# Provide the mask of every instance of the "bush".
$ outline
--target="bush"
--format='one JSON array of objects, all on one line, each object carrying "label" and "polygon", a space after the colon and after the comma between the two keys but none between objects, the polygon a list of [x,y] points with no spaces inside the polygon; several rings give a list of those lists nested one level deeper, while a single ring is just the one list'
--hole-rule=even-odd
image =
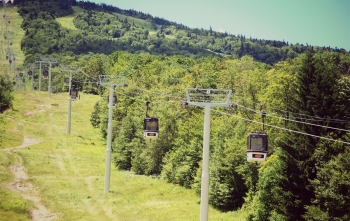
[{"label": "bush", "polygon": [[13,86],[11,81],[10,80],[9,76],[5,75],[0,75],[0,113],[1,113],[5,110],[11,107],[12,109],[12,102],[14,98],[12,94],[13,90]]}]

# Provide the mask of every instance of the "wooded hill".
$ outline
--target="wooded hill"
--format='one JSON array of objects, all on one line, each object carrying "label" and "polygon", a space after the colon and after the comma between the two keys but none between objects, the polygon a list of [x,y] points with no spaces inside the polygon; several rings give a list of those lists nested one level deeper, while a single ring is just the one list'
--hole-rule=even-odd
[{"label": "wooded hill", "polygon": [[[106,96],[108,92],[96,84],[85,84],[97,81],[98,75],[103,74],[125,76],[129,87],[116,89],[118,103],[113,112],[113,163],[120,170],[132,170],[135,174],[159,176],[171,183],[200,191],[201,167],[203,136],[203,108],[195,106],[183,107],[179,103],[185,96],[185,88],[231,89],[233,93],[231,100],[236,108],[213,108],[211,118],[210,205],[223,211],[245,209],[247,220],[348,220],[350,216],[350,79],[350,54],[344,50],[290,44],[283,42],[252,39],[208,30],[190,29],[185,26],[131,10],[121,10],[115,7],[86,2],[66,1],[18,1],[18,10],[24,21],[22,26],[26,32],[21,44],[22,49],[26,56],[25,65],[33,62],[36,57],[48,55],[59,58],[61,63],[79,65],[85,74],[74,74],[74,82],[83,92],[93,92],[102,95],[103,99],[96,103],[91,118],[92,125],[100,129],[105,139],[107,131],[107,114]],[[266,111],[265,131],[269,136],[269,154],[266,162],[260,164],[246,163],[246,137],[250,131],[262,131],[261,116]],[[149,141],[144,138],[142,124],[146,114],[146,101],[151,101],[149,114],[160,119],[160,138]],[[56,67],[53,71],[52,84],[56,92],[68,91],[63,85],[63,76]],[[75,11],[74,29],[64,28],[55,18],[69,15]]]},{"label": "wooded hill", "polygon": [[[267,40],[248,38],[241,34],[237,35],[196,28],[192,29],[180,24],[133,10],[123,10],[110,5],[93,3],[86,1],[69,1],[65,0],[49,1],[30,0],[28,1],[16,1],[19,7],[19,13],[24,19],[22,27],[26,32],[25,37],[22,41],[21,47],[29,62],[33,62],[33,57],[45,54],[61,53],[71,55],[85,54],[89,52],[109,54],[117,50],[128,51],[132,53],[148,52],[152,54],[165,55],[182,55],[195,58],[211,55],[216,56],[230,56],[239,58],[245,55],[251,55],[255,60],[270,64],[289,58],[294,58],[299,54],[309,50],[317,52],[326,51],[344,51],[346,50],[298,44],[294,45],[284,41]],[[77,14],[74,19],[75,30],[71,30],[61,26],[55,19],[73,13],[72,6],[78,6],[83,10]]]}]

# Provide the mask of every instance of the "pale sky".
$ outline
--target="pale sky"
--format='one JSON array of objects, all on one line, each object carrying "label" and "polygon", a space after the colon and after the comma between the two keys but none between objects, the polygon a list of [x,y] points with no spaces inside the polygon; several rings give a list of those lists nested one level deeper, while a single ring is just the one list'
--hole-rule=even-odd
[{"label": "pale sky", "polygon": [[249,38],[249,37],[261,39],[286,41],[293,44],[297,43],[310,45],[343,48],[350,52],[350,0],[90,0],[91,2],[102,3],[115,6],[122,9],[132,9],[153,15],[171,21],[185,25],[191,28],[201,28],[209,30],[210,26],[216,31],[225,31],[231,34],[242,34]]}]

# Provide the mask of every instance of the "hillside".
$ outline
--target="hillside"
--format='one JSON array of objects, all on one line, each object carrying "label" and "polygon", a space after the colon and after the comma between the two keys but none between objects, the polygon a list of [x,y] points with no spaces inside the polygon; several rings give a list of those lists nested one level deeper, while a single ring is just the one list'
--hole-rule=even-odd
[{"label": "hillside", "polygon": [[[201,189],[204,139],[210,138],[209,191],[209,220],[269,220],[348,220],[350,204],[349,156],[350,150],[350,54],[344,51],[308,46],[297,47],[279,42],[254,40],[202,30],[193,33],[186,26],[134,11],[122,11],[118,8],[86,2],[66,1],[32,1],[18,1],[18,12],[23,18],[24,37],[19,43],[25,56],[24,65],[20,70],[10,70],[7,79],[20,77],[21,81],[0,81],[3,86],[0,91],[14,95],[14,101],[9,95],[1,118],[3,147],[1,180],[3,202],[0,206],[5,216],[29,217],[38,214],[34,207],[42,208],[53,218],[80,220],[100,217],[109,220],[116,216],[122,220],[149,220],[160,219],[198,220]],[[110,81],[123,78],[128,86],[117,84],[114,93],[117,102],[112,112],[113,124],[111,136],[112,160],[112,188],[109,194],[101,195],[108,128],[107,103],[108,88],[102,86],[100,75],[107,75]],[[260,163],[248,163],[246,151],[248,136],[251,132],[263,132],[268,136],[267,160]],[[66,135],[68,87],[64,83],[71,70],[72,87],[78,89],[81,99],[73,102],[72,135]],[[59,62],[51,65],[51,78],[43,79],[38,66],[33,69],[33,82],[27,78],[27,65],[34,65],[34,59],[46,63],[46,56]],[[159,133],[156,139],[144,138],[144,120],[149,117],[158,118]],[[239,44],[233,54],[225,54],[220,47],[215,50],[206,46],[217,44],[222,38]],[[210,136],[203,134],[204,123],[203,114],[210,112]],[[215,104],[220,99],[224,100],[224,107],[204,107],[203,102]],[[21,195],[20,187],[34,189],[30,198]],[[250,52],[262,42],[261,51],[253,56],[242,52]],[[70,71],[66,70],[67,65],[73,65]],[[210,38],[207,45],[202,42]],[[47,91],[52,92],[50,100]],[[290,53],[291,57],[282,57]],[[4,101],[2,93],[0,101]],[[19,71],[25,74],[21,77]]]},{"label": "hillside", "polygon": [[19,1],[18,5],[20,15],[26,20],[21,26],[26,32],[21,44],[21,48],[25,54],[27,62],[33,62],[36,56],[59,53],[72,56],[85,54],[89,52],[110,54],[116,51],[128,51],[132,53],[149,53],[159,55],[183,55],[188,57],[197,58],[208,56],[226,56],[240,58],[246,55],[252,56],[256,60],[269,64],[273,64],[288,58],[294,58],[299,54],[311,50],[316,52],[329,51],[347,52],[345,50],[298,44],[293,45],[283,41],[247,38],[243,35],[236,35],[225,33],[221,33],[210,30],[188,28],[187,26],[132,10],[122,10],[116,7],[103,4],[97,4],[86,1],[48,1],[35,8],[36,2],[32,1]]}]

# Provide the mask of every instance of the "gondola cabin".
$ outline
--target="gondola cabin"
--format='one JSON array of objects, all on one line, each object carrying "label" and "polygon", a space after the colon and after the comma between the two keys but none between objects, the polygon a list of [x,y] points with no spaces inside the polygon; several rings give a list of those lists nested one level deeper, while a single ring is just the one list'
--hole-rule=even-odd
[{"label": "gondola cabin", "polygon": [[71,79],[67,77],[65,78],[64,79],[64,86],[69,86],[70,80]]},{"label": "gondola cabin", "polygon": [[43,73],[43,77],[44,79],[48,79],[49,78],[49,74],[48,69],[49,68],[45,67]]},{"label": "gondola cabin", "polygon": [[146,117],[144,120],[144,137],[149,138],[158,138],[159,129],[158,124],[158,119],[156,118]]},{"label": "gondola cabin", "polygon": [[28,76],[31,77],[33,76],[33,73],[30,69],[28,72]]},{"label": "gondola cabin", "polygon": [[78,97],[78,89],[73,87],[70,89],[70,97],[71,99],[75,99],[75,101]]},{"label": "gondola cabin", "polygon": [[[115,107],[116,107],[117,102],[117,98],[116,94],[113,94],[113,99],[112,106]],[[109,96],[107,96],[107,107],[109,103]]]},{"label": "gondola cabin", "polygon": [[246,152],[247,156],[247,161],[250,162],[261,162],[266,160],[268,148],[268,137],[266,133],[262,132],[252,132],[248,135],[247,140],[247,148]]}]

